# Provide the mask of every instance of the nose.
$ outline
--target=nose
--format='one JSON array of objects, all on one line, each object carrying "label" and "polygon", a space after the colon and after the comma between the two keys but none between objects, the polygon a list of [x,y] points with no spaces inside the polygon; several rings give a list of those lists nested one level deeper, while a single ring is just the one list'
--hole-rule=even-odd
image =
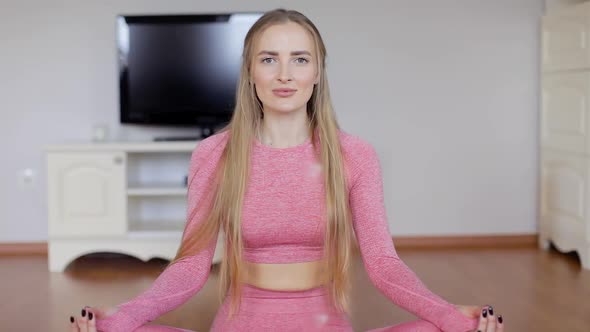
[{"label": "nose", "polygon": [[290,71],[289,64],[287,63],[283,63],[280,67],[280,71],[279,73],[278,80],[283,83],[288,83],[286,82],[292,81],[291,73]]}]

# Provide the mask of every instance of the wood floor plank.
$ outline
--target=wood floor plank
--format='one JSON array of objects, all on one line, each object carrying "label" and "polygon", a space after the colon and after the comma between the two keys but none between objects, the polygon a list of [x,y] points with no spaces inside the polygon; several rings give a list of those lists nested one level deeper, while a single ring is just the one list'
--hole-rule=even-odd
[{"label": "wood floor plank", "polygon": [[[581,268],[576,254],[563,254],[554,250],[542,251],[530,247],[505,249],[408,249],[398,250],[400,257],[420,278],[433,291],[449,301],[458,304],[493,304],[496,312],[505,316],[507,331],[548,331],[588,332],[590,323],[590,272]],[[0,331],[67,331],[68,317],[79,312],[84,305],[111,305],[126,301],[148,287],[163,269],[165,261],[155,260],[145,263],[127,256],[110,254],[105,256],[88,255],[73,262],[65,273],[49,273],[47,267],[47,258],[43,256],[30,256],[0,257],[0,273],[3,281],[0,285],[0,314]],[[362,261],[357,257],[353,266],[354,287],[351,294],[353,301],[351,320],[356,332],[415,319],[411,314],[396,306],[380,293],[369,281],[362,265]],[[214,267],[209,279],[201,291],[188,302],[175,310],[160,317],[156,322],[201,332],[208,330],[219,306],[217,301],[218,269]]]}]

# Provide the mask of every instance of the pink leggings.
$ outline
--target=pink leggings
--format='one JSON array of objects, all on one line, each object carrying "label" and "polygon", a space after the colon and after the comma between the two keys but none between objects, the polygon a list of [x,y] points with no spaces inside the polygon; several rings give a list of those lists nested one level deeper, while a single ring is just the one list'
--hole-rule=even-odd
[{"label": "pink leggings", "polygon": [[[335,308],[329,304],[328,291],[324,286],[301,291],[280,291],[263,289],[247,284],[243,284],[242,299],[240,310],[231,321],[227,321],[227,314],[231,297],[227,296],[218,311],[211,328],[210,332],[273,331],[308,331],[353,332],[352,326],[347,316],[337,312]],[[422,320],[417,320],[401,324],[371,330],[368,332],[440,332],[438,328],[429,322]]]},{"label": "pink leggings", "polygon": [[[242,299],[240,310],[231,321],[227,319],[230,300],[230,296],[226,297],[215,317],[210,332],[276,331],[307,331],[354,332],[346,314],[340,314],[329,303],[327,290],[324,286],[302,291],[281,291],[262,289],[252,285],[244,284],[242,290]],[[400,324],[371,330],[366,332],[440,332],[438,328],[429,322],[421,319]],[[152,332],[188,332],[190,331],[159,325],[145,325],[135,331]]]}]

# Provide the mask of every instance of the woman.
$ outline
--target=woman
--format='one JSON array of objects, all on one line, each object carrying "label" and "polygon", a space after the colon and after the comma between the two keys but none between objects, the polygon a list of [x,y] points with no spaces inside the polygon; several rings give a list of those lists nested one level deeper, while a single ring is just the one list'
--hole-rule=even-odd
[{"label": "woman", "polygon": [[377,331],[503,331],[500,317],[496,318],[491,307],[453,305],[429,291],[411,270],[399,259],[392,243],[384,208],[381,172],[377,154],[370,144],[339,129],[331,104],[325,67],[326,49],[314,24],[299,12],[279,9],[267,13],[254,24],[245,38],[240,81],[237,93],[237,104],[231,121],[223,130],[201,141],[192,154],[189,175],[187,222],[177,256],[148,290],[130,301],[112,308],[101,309],[85,307],[77,319],[71,318],[71,331],[125,331],[140,330],[182,331],[175,328],[145,324],[182,304],[201,289],[208,277],[219,230],[225,233],[225,250],[221,268],[220,294],[223,302],[213,322],[211,331],[352,331],[348,316],[349,271],[353,246],[357,245],[371,281],[388,299],[423,319],[379,329]]}]

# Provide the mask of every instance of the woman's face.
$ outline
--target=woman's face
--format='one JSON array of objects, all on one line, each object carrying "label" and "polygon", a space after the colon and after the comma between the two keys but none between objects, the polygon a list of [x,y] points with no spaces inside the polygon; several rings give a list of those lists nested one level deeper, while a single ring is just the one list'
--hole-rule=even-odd
[{"label": "woman's face", "polygon": [[314,86],[320,80],[317,71],[317,61],[312,36],[302,27],[298,23],[289,22],[285,24],[273,25],[265,29],[255,44],[252,66],[252,79],[258,97],[261,101],[265,112],[269,111],[283,113],[300,111],[305,112],[307,103],[311,97]]}]

